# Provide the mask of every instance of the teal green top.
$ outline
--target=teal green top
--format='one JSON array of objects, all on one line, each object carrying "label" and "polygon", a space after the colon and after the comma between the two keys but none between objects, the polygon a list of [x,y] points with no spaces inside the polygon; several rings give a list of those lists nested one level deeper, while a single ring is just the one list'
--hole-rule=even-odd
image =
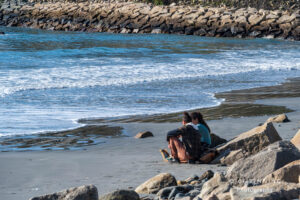
[{"label": "teal green top", "polygon": [[210,134],[208,130],[205,125],[201,124],[197,124],[198,129],[201,134],[201,142],[207,143],[207,144],[211,145],[211,139]]}]

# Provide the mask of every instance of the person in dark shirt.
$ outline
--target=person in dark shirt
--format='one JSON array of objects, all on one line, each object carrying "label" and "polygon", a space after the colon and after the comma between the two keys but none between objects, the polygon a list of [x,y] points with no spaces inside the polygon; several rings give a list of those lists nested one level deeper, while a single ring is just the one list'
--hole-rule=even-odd
[{"label": "person in dark shirt", "polygon": [[172,157],[167,157],[167,151],[165,150],[161,150],[163,156],[166,161],[172,162],[189,163],[193,163],[200,158],[201,154],[202,154],[201,143],[201,135],[198,129],[198,127],[191,122],[192,120],[190,116],[187,112],[184,112],[183,122],[182,120],[183,125],[182,127],[168,132],[167,135],[168,146],[171,152]]}]

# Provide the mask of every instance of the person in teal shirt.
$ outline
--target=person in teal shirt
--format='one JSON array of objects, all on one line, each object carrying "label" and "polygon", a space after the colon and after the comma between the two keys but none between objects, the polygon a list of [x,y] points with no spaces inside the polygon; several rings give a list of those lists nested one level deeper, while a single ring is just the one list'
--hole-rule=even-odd
[{"label": "person in teal shirt", "polygon": [[197,125],[198,129],[201,134],[201,143],[206,146],[209,147],[211,144],[210,129],[206,122],[205,122],[201,113],[199,112],[193,112],[191,113],[192,123],[196,125]]}]

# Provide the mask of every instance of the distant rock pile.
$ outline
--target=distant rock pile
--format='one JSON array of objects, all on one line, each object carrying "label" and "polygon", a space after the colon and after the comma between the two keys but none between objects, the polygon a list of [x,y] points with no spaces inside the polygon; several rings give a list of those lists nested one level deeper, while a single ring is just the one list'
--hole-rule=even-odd
[{"label": "distant rock pile", "polygon": [[300,40],[300,10],[288,11],[283,11],[277,10],[273,11],[251,8],[230,9],[228,8],[216,8],[196,6],[178,6],[174,5],[164,6],[154,6],[149,4],[129,2],[120,2],[110,3],[105,1],[100,3],[87,2],[81,3],[62,2],[50,3],[39,3],[14,6],[3,6],[0,11],[0,25],[11,26],[19,26],[51,30],[72,31],[106,32],[117,33],[168,33],[216,37],[236,37],[240,38],[249,37],[284,38],[282,39]]}]

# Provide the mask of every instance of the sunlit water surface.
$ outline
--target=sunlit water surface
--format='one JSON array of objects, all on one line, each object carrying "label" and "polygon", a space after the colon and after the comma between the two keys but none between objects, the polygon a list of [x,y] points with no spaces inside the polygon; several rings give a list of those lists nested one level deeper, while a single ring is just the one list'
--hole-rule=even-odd
[{"label": "sunlit water surface", "polygon": [[279,84],[287,78],[300,76],[300,42],[259,39],[248,40],[244,39],[209,38],[193,36],[173,35],[139,35],[69,32],[57,32],[15,28],[8,28],[0,27],[6,34],[0,36],[0,135],[26,134],[66,129],[78,126],[76,120],[83,118],[114,117],[126,115],[141,114],[166,113],[195,108],[208,107],[218,105],[222,100],[214,98],[213,94],[217,92]]}]

